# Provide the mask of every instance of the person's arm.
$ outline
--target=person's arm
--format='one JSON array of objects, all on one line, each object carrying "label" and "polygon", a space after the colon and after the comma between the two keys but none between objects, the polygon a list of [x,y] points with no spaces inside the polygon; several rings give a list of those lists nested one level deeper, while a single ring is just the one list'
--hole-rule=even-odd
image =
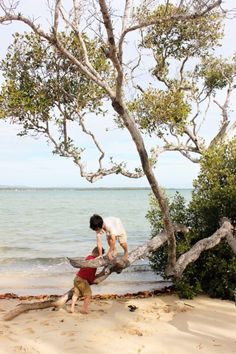
[{"label": "person's arm", "polygon": [[102,252],[102,246],[101,235],[100,233],[96,233],[97,248],[98,248],[99,257],[103,255]]},{"label": "person's arm", "polygon": [[113,255],[112,257],[114,251],[115,251],[116,238],[115,235],[111,235],[109,238],[109,249],[107,255],[109,260],[112,260],[113,259]]}]

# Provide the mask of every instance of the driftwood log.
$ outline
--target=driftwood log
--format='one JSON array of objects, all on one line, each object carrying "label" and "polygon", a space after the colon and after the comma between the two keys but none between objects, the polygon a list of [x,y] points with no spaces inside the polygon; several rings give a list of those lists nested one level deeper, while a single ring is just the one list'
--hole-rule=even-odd
[{"label": "driftwood log", "polygon": [[16,317],[22,313],[27,312],[31,310],[43,309],[51,307],[56,308],[61,308],[70,300],[71,300],[73,293],[73,289],[70,289],[68,292],[63,295],[56,298],[55,297],[45,301],[39,301],[31,303],[22,303],[18,305],[12,310],[5,314],[3,318],[6,321],[11,320]]},{"label": "driftwood log", "polygon": [[[121,257],[117,257],[110,262],[107,257],[101,257],[88,261],[83,258],[67,258],[71,265],[76,268],[93,267],[99,268],[103,267],[102,271],[97,274],[94,284],[98,284],[105,280],[113,271],[119,273],[136,261],[145,257],[151,252],[156,250],[163,246],[168,241],[167,232],[163,231],[144,244],[136,248],[129,253],[129,261],[124,261]],[[187,252],[180,256],[176,263],[174,271],[174,277],[180,277],[187,266],[198,259],[201,253],[205,250],[212,248],[221,242],[222,239],[225,239],[233,250],[234,254],[236,254],[236,240],[233,234],[233,226],[227,218],[222,219],[220,228],[212,235],[199,241]],[[23,313],[32,310],[50,308],[48,307],[61,308],[72,298],[73,289],[70,289],[69,291],[61,296],[44,301],[40,301],[32,303],[19,304],[16,308],[4,315],[4,320],[10,320]],[[189,231],[186,227],[179,224],[174,224],[175,231],[185,233]]]}]

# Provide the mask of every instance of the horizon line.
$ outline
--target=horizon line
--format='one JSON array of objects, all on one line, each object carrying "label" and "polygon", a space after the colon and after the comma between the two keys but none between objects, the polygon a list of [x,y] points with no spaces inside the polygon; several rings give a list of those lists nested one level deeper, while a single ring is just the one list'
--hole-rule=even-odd
[{"label": "horizon line", "polygon": [[[52,186],[48,187],[32,186],[11,185],[10,185],[0,185],[0,189],[70,189],[89,190],[93,190],[112,189],[116,189],[139,190],[137,189],[146,190],[151,190],[151,187],[146,186],[140,187],[124,187],[120,186],[104,187],[81,187],[71,186],[73,187],[65,186]],[[161,188],[168,189],[172,189],[176,190],[181,189],[193,189],[193,187],[165,187],[161,186]]]}]

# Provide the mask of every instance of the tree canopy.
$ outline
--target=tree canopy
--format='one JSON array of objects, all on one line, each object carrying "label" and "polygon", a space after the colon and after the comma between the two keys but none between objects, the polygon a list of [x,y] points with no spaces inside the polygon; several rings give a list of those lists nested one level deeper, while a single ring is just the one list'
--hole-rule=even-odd
[{"label": "tree canopy", "polygon": [[[234,127],[228,108],[229,101],[234,85],[236,70],[236,57],[228,59],[215,56],[214,52],[223,36],[223,22],[225,14],[221,12],[218,3],[209,1],[197,8],[195,3],[187,2],[173,5],[169,2],[155,7],[141,2],[139,7],[132,9],[130,1],[126,1],[122,21],[122,31],[115,22],[116,10],[107,8],[105,1],[100,1],[95,11],[92,25],[86,17],[90,6],[79,9],[74,6],[71,18],[64,12],[60,1],[55,3],[54,18],[65,27],[60,32],[55,21],[51,31],[47,33],[33,22],[29,24],[32,32],[16,33],[5,59],[0,65],[5,79],[0,96],[0,115],[5,118],[10,117],[23,127],[21,134],[45,135],[52,145],[54,152],[72,159],[80,168],[84,177],[91,181],[113,173],[120,173],[126,176],[137,178],[144,175],[139,166],[133,172],[126,169],[126,161],[116,161],[114,156],[107,156],[100,142],[94,138],[96,134],[86,127],[88,117],[95,113],[102,124],[102,117],[106,114],[113,114],[107,102],[112,103],[115,112],[114,124],[121,128],[125,126],[119,107],[114,102],[115,92],[121,96],[126,106],[125,109],[136,123],[144,140],[147,135],[153,137],[149,159],[153,167],[159,154],[166,151],[178,151],[193,161],[199,161],[200,156],[215,139],[223,141]],[[99,154],[99,166],[97,171],[86,172],[81,161],[86,149],[71,133],[76,127],[72,122],[77,123],[82,131],[90,135]],[[199,129],[205,119],[211,102],[218,110],[218,115],[215,119],[219,124],[217,134],[212,135],[211,142],[206,142]],[[119,63],[112,57],[114,49],[106,38],[110,31],[112,36],[118,36],[116,52]],[[103,18],[105,28],[101,29],[101,22],[96,23],[95,15]],[[129,32],[139,31],[133,41],[129,40]],[[5,7],[6,17],[14,16]],[[110,23],[104,22],[105,11]],[[25,20],[20,13],[18,20]],[[105,128],[104,134],[110,134]],[[83,13],[84,20],[80,19]]]}]

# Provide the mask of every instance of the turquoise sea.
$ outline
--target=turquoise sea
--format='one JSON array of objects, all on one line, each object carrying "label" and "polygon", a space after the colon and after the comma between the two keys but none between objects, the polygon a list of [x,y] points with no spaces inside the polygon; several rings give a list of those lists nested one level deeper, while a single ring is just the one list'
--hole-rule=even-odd
[{"label": "turquoise sea", "polygon": [[[60,294],[67,290],[71,287],[76,270],[69,265],[65,257],[71,257],[86,256],[95,245],[95,233],[89,229],[89,219],[92,214],[97,213],[104,217],[109,216],[115,216],[120,217],[127,231],[129,251],[148,240],[150,236],[150,228],[145,216],[149,207],[149,200],[150,190],[145,189],[23,189],[0,189],[0,293],[11,292],[18,294],[40,294],[44,293]],[[123,293],[155,289],[165,285],[160,277],[150,270],[147,260],[143,260],[125,270],[120,275],[112,274],[108,279],[98,286],[93,286],[93,293]],[[191,199],[191,189],[182,189],[178,190],[185,198],[187,202]],[[168,189],[167,194],[172,197],[175,193],[176,189]],[[103,243],[106,249],[105,238]],[[118,247],[118,252],[122,250]]]}]

